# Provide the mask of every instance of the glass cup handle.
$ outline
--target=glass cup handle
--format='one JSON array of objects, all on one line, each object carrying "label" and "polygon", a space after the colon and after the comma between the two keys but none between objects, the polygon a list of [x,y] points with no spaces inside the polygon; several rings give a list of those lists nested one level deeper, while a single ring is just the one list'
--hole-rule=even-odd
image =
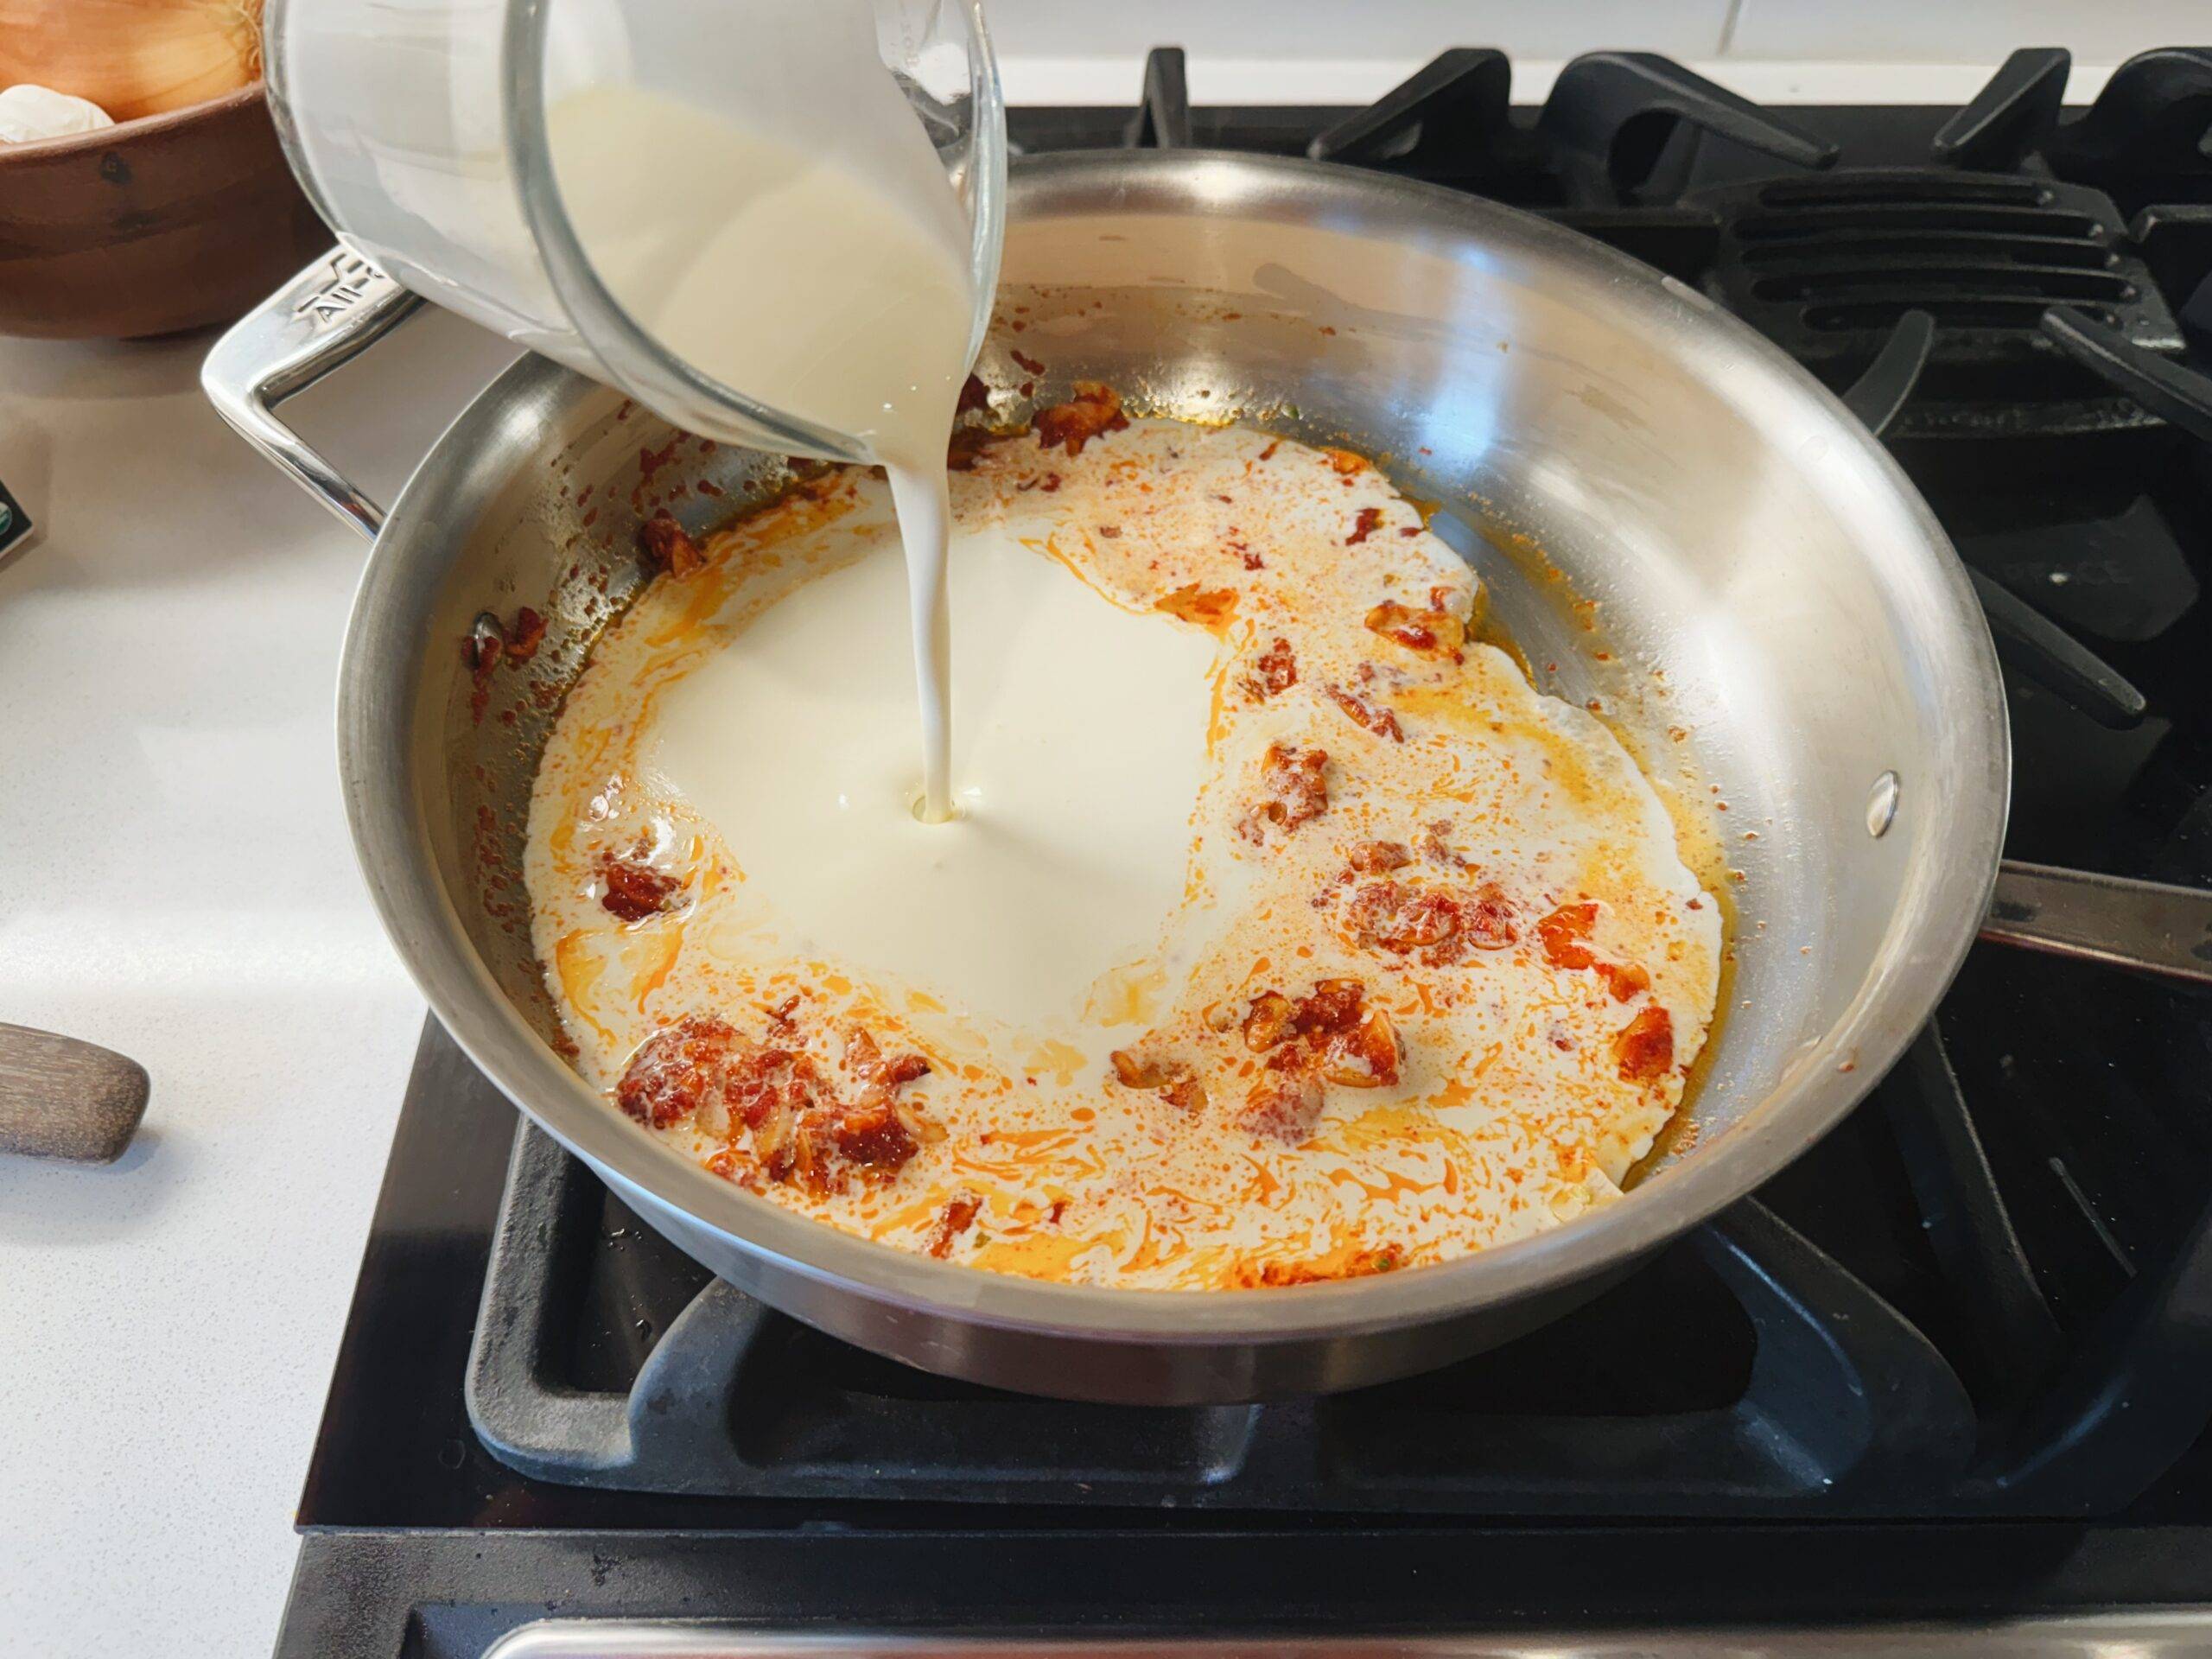
[{"label": "glass cup handle", "polygon": [[220,415],[253,446],[350,525],[373,541],[384,521],[385,510],[351,483],[322,455],[276,416],[275,406],[348,361],[424,303],[374,264],[341,247],[315,262],[226,331],[202,363],[201,386]]}]

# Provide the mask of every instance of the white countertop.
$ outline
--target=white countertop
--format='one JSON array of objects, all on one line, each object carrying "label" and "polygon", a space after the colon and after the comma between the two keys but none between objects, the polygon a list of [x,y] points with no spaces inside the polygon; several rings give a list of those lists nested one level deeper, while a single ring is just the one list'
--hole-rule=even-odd
[{"label": "white countertop", "polygon": [[[365,546],[230,433],[197,387],[205,337],[140,346],[0,340],[0,474],[45,532],[0,578],[0,1018],[69,1033],[137,1057],[153,1081],[144,1127],[119,1164],[93,1170],[0,1157],[0,1653],[250,1656],[270,1645],[296,1548],[289,1527],[423,1010],[359,884],[340,805],[332,733],[335,652]],[[465,324],[429,315],[292,407],[345,467],[388,497],[442,425],[512,350]]]},{"label": "white countertop", "polygon": [[[295,1558],[291,1519],[423,1011],[361,890],[341,818],[332,736],[335,652],[365,546],[223,428],[197,389],[206,337],[135,346],[0,340],[0,474],[44,528],[43,542],[0,571],[0,1017],[105,1043],[140,1059],[153,1077],[145,1128],[118,1166],[86,1170],[0,1158],[0,1373],[9,1432],[0,1438],[0,1653],[231,1656],[268,1650]],[[512,353],[465,324],[429,314],[289,406],[292,418],[354,478],[387,501],[440,428]],[[1190,79],[1199,100],[1347,101],[1385,91],[1430,48],[1409,37],[1370,61],[1332,66],[1193,49]],[[1959,99],[1981,82],[1982,67],[1700,64],[1745,93],[1789,101]],[[1062,57],[1046,37],[1005,66],[1016,102],[1123,101],[1134,95],[1139,40],[1177,38],[1177,26],[1144,27],[1126,53]],[[1516,99],[1540,97],[1548,66],[1520,64]],[[2101,72],[2077,68],[2072,95],[2093,92]]]}]

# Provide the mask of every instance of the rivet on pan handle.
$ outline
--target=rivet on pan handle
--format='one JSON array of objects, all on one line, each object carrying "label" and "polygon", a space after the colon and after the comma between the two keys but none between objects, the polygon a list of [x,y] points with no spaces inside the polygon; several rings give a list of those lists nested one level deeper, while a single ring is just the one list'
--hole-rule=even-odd
[{"label": "rivet on pan handle", "polygon": [[410,315],[423,302],[372,262],[342,248],[315,263],[228,330],[211,350],[200,370],[202,388],[225,419],[260,451],[344,520],[373,540],[384,521],[384,511],[275,415],[275,406],[350,359]]}]

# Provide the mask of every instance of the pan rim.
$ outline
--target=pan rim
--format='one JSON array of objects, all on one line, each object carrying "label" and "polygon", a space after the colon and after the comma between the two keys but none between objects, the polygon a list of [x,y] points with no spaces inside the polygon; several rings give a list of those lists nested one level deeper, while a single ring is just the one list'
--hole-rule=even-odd
[{"label": "pan rim", "polygon": [[[1730,371],[1764,377],[1771,393],[1825,414],[1836,442],[1880,475],[1928,555],[1937,613],[1921,618],[1927,638],[1954,637],[1965,670],[1953,746],[1980,764],[1939,794],[1883,945],[1859,989],[1808,1056],[1832,1074],[1799,1088],[1779,1083],[1711,1148],[1659,1173],[1623,1199],[1559,1228],[1448,1262],[1363,1280],[1265,1289],[1179,1292],[1071,1285],[988,1273],[860,1238],[744,1192],[674,1154],[613,1110],[526,1025],[480,958],[438,874],[414,759],[415,695],[429,643],[424,620],[450,561],[421,548],[456,545],[454,504],[488,493],[484,440],[525,416],[543,420],[599,389],[546,359],[526,357],[494,380],[444,432],[396,501],[357,593],[340,666],[337,723],[341,780],[358,859],[385,928],[436,1015],[474,1063],[556,1141],[652,1205],[726,1236],[767,1267],[922,1316],[1042,1336],[1188,1346],[1287,1344],[1415,1326],[1541,1295],[1653,1250],[1747,1195],[1840,1121],[1885,1072],[1930,1016],[1977,936],[1997,874],[2010,791],[2010,734],[1993,644],[1964,571],[1933,513],[1885,448],[1806,371],[1735,317],[1650,267],[1537,216],[1426,183],[1293,158],[1184,150],[1080,152],[1021,161],[1009,185],[1008,221],[1095,212],[1143,213],[1148,202],[1186,213],[1192,191],[1219,211],[1263,210],[1271,197],[1324,192],[1366,219],[1393,203],[1435,236],[1498,241],[1598,270],[1660,318],[1730,346]],[[1901,950],[1898,932],[1916,906],[1920,928]]]}]

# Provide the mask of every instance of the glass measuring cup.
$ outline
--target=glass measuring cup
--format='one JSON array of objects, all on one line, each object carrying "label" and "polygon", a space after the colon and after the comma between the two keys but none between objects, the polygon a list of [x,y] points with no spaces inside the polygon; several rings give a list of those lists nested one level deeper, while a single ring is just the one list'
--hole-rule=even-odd
[{"label": "glass measuring cup", "polygon": [[972,357],[988,326],[1001,240],[1006,157],[1003,101],[979,0],[267,0],[263,29],[270,99],[288,156],[312,200],[347,245],[416,293],[635,397],[682,428],[723,441],[836,461],[874,461],[865,442],[765,404],[676,358],[615,300],[593,268],[563,205],[548,146],[547,109],[565,93],[602,81],[628,81],[715,110],[769,109],[781,137],[833,156],[842,141],[836,85],[868,54],[901,92],[944,166],[966,222],[974,311],[968,350]]}]

